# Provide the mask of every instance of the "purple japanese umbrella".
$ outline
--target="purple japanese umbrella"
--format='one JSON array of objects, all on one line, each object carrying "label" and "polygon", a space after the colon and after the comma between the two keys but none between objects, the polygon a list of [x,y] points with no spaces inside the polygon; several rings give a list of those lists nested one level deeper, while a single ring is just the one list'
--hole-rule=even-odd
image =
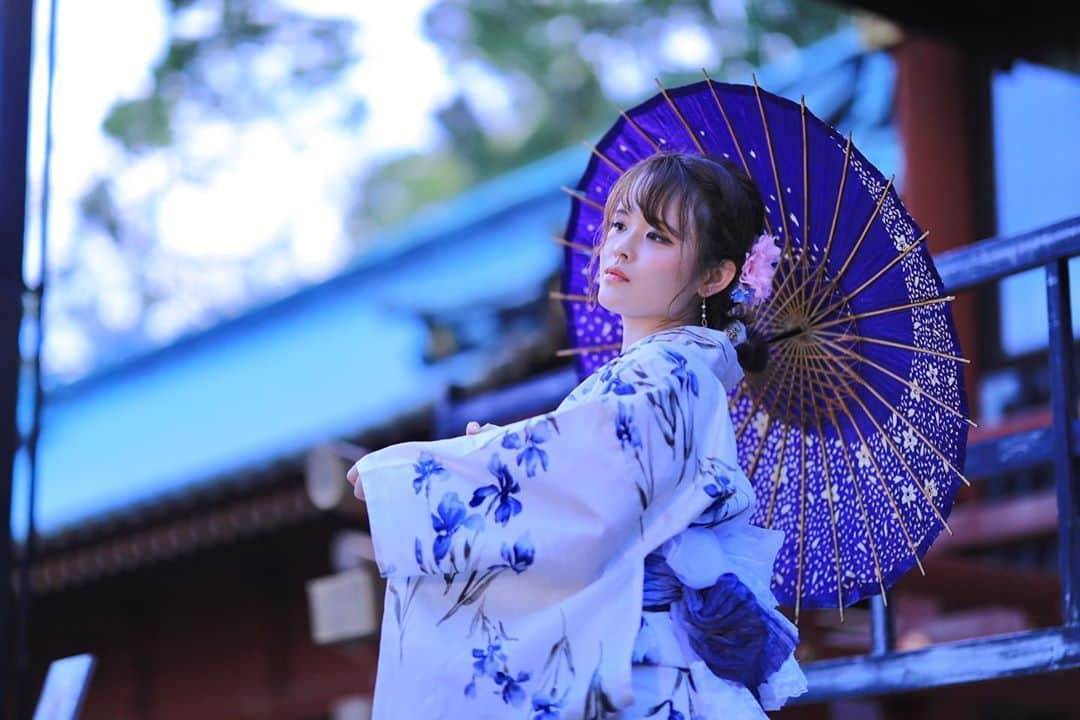
[{"label": "purple japanese umbrella", "polygon": [[770,364],[764,373],[749,376],[728,394],[740,461],[758,496],[755,524],[785,530],[785,541],[774,568],[773,589],[781,603],[794,608],[844,607],[887,588],[919,561],[944,527],[963,474],[968,421],[960,353],[949,302],[920,230],[891,185],[850,142],[800,105],[751,86],[705,81],[664,91],[623,114],[597,145],[575,191],[566,236],[561,298],[565,303],[570,341],[579,376],[585,377],[617,353],[621,342],[620,317],[586,302],[589,258],[601,237],[602,207],[618,176],[637,161],[662,150],[705,153],[740,164],[755,181],[765,201],[767,230],[778,237],[783,250],[773,283],[773,294],[751,326],[769,341]]}]

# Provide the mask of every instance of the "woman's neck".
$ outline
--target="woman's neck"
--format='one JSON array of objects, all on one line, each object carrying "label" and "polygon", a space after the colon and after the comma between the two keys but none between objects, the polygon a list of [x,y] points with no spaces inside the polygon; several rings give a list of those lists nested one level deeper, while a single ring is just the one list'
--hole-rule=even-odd
[{"label": "woman's neck", "polygon": [[681,326],[687,324],[683,321],[672,319],[640,318],[630,318],[623,316],[622,321],[622,346],[620,352],[624,352],[633,344],[643,338],[662,330]]}]

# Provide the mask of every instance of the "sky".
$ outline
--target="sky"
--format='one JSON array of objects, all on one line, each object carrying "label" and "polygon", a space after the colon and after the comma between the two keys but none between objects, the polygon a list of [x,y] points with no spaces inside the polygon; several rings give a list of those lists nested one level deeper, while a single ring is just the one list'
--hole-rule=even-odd
[{"label": "sky", "polygon": [[[104,233],[80,225],[79,202],[94,180],[125,162],[128,169],[113,176],[119,202],[137,204],[168,181],[172,186],[157,209],[151,231],[163,248],[181,258],[221,260],[221,271],[205,273],[205,298],[227,305],[243,306],[233,268],[287,236],[290,246],[279,262],[267,264],[268,285],[277,279],[282,288],[317,281],[334,273],[353,252],[342,227],[346,195],[358,173],[380,156],[432,146],[439,136],[431,112],[450,97],[454,87],[436,48],[422,35],[422,17],[431,0],[396,0],[390,4],[342,0],[285,0],[310,15],[355,20],[354,43],[364,59],[344,72],[340,84],[282,122],[266,120],[239,127],[221,122],[195,123],[181,140],[191,156],[218,163],[210,183],[176,181],[175,157],[160,151],[132,163],[102,131],[102,122],[115,101],[137,97],[151,85],[150,70],[167,45],[169,20],[163,3],[144,0],[58,0],[48,249],[51,267],[79,263],[93,270],[66,284],[56,278],[50,289],[56,311],[47,315],[45,355],[54,371],[71,378],[92,368],[94,351],[70,314],[59,311],[62,304],[94,300],[104,321],[121,330],[135,321],[141,307],[127,258]],[[24,271],[29,285],[35,284],[40,272],[39,241],[44,138],[45,78],[49,2],[36,3],[29,160],[29,211]],[[159,303],[147,317],[147,331],[163,343],[181,332],[200,309],[188,302]],[[347,135],[328,121],[347,98],[394,99],[369,102],[362,132]],[[198,33],[212,13],[200,12],[198,4],[181,19],[180,31]]]}]

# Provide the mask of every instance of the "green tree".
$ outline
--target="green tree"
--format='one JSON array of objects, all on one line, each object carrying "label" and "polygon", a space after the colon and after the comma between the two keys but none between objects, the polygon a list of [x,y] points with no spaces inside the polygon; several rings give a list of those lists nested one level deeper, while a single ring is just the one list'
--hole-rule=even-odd
[{"label": "green tree", "polygon": [[[846,16],[833,7],[811,0],[643,0],[639,1],[553,0],[526,3],[515,0],[438,0],[425,18],[427,34],[439,46],[461,91],[437,114],[445,139],[433,152],[396,158],[374,173],[360,189],[352,214],[352,226],[358,235],[411,214],[417,207],[452,194],[460,188],[537,159],[585,139],[595,139],[615,117],[615,102],[628,106],[655,92],[654,76],[671,86],[700,79],[703,65],[717,79],[744,79],[751,69],[829,34],[846,22]],[[495,118],[485,116],[485,96],[493,87],[501,89],[509,117]],[[485,90],[470,86],[481,80]]]},{"label": "green tree", "polygon": [[[162,203],[181,185],[200,188],[218,173],[229,170],[234,143],[248,127],[270,123],[301,147],[305,128],[289,125],[308,103],[335,93],[344,71],[358,63],[352,21],[313,17],[276,0],[168,0],[166,11],[167,34],[164,48],[152,68],[145,91],[115,103],[105,117],[102,129],[121,151],[111,154],[111,164],[81,197],[79,238],[72,251],[50,262],[49,272],[56,278],[48,305],[50,327],[63,331],[66,347],[80,347],[80,363],[46,366],[59,379],[71,379],[97,365],[166,341],[183,332],[205,327],[290,284],[288,274],[293,258],[286,238],[276,238],[262,248],[262,258],[226,257],[205,258],[164,246],[160,237]],[[335,102],[339,115],[328,120],[348,129],[364,122],[363,98]],[[206,128],[216,133],[210,147],[206,140]]]}]

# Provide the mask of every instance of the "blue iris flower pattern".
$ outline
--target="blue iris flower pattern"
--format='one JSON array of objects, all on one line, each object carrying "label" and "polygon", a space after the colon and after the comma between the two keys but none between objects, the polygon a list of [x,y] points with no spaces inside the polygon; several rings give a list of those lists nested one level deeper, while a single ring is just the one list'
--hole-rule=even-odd
[{"label": "blue iris flower pattern", "polygon": [[535,550],[529,538],[527,533],[516,541],[512,547],[504,543],[501,549],[501,556],[505,562],[505,566],[492,566],[495,567],[508,567],[518,574],[520,574],[530,567],[534,560]]},{"label": "blue iris flower pattern", "polygon": [[699,394],[699,388],[698,379],[696,373],[689,369],[687,363],[687,359],[681,354],[666,348],[662,350],[664,355],[674,366],[670,374],[678,379],[680,386],[683,390],[689,390],[696,398]]},{"label": "blue iris flower pattern", "polygon": [[476,676],[487,676],[494,677],[497,673],[501,672],[501,668],[507,661],[507,656],[502,650],[501,642],[493,642],[488,644],[487,649],[479,648],[472,649],[472,655],[475,659],[473,665]]},{"label": "blue iris flower pattern", "polygon": [[601,394],[613,393],[617,395],[623,395],[634,394],[636,391],[634,386],[630,383],[623,381],[619,375],[613,372],[611,368],[606,368],[600,377],[600,381],[604,384]]},{"label": "blue iris flower pattern", "polygon": [[494,680],[496,684],[502,687],[502,691],[501,695],[504,703],[511,705],[518,708],[526,700],[526,692],[521,685],[529,680],[530,674],[526,672],[519,672],[516,676],[500,671],[495,675]]},{"label": "blue iris flower pattern", "polygon": [[516,432],[509,432],[503,437],[502,446],[507,449],[521,450],[516,457],[517,466],[525,464],[527,476],[531,478],[535,476],[538,463],[546,473],[549,466],[549,457],[547,452],[539,446],[550,438],[550,424],[546,421],[542,421],[534,425],[526,426],[521,436]]},{"label": "blue iris flower pattern", "polygon": [[738,511],[738,505],[734,508],[730,507],[730,501],[735,496],[736,490],[728,473],[734,472],[736,468],[720,459],[712,457],[699,458],[699,474],[703,482],[702,489],[713,501],[691,525],[701,527],[712,527],[729,518],[733,513]]},{"label": "blue iris flower pattern", "polygon": [[642,448],[642,442],[639,430],[634,421],[633,414],[633,408],[625,405],[620,402],[618,406],[618,413],[616,421],[616,437],[619,439],[621,447],[625,450],[628,445],[632,448]]},{"label": "blue iris flower pattern", "polygon": [[422,489],[427,493],[430,489],[430,482],[433,477],[447,477],[448,473],[442,465],[428,452],[421,452],[416,463],[414,465],[414,469],[417,475],[413,480],[413,488],[415,493],[419,494]]},{"label": "blue iris flower pattern", "polygon": [[533,694],[532,703],[532,714],[530,720],[558,720],[562,706],[562,701],[554,696],[554,693],[541,693]]},{"label": "blue iris flower pattern", "polygon": [[521,512],[522,506],[520,501],[512,496],[520,492],[520,485],[513,478],[508,467],[500,459],[497,454],[493,454],[488,464],[488,470],[496,478],[497,483],[481,487],[475,491],[470,502],[470,507],[477,507],[487,502],[486,515],[494,509],[494,518],[496,522],[505,526],[511,518]]},{"label": "blue iris flower pattern", "polygon": [[[445,557],[451,546],[454,534],[463,527],[478,529],[479,515],[468,515],[464,504],[453,491],[445,495],[438,505],[437,511],[431,515],[432,527],[436,534],[433,544],[433,556],[437,565]],[[420,558],[419,546],[416,552]]]}]

